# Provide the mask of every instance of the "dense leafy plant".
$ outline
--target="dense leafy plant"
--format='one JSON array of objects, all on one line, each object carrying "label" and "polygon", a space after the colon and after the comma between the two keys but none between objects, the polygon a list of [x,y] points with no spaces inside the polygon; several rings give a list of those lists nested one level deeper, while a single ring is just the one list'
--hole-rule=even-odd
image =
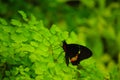
[{"label": "dense leafy plant", "polygon": [[[100,65],[103,63],[98,63],[92,58],[85,60],[81,62],[82,68],[78,68],[74,66],[70,65],[71,66],[67,67],[64,61],[64,53],[62,47],[61,48],[62,42],[63,40],[67,40],[69,42],[73,41],[74,42],[79,42],[76,37],[77,35],[73,32],[70,33],[70,36],[67,31],[62,31],[55,25],[54,25],[49,29],[44,26],[42,21],[36,20],[36,19],[33,15],[28,19],[25,13],[21,11],[18,12],[22,15],[22,17],[21,21],[16,19],[12,19],[11,22],[12,23],[8,23],[3,19],[1,17],[0,22],[0,79],[7,80],[54,80],[77,80],[81,79],[86,80],[99,80],[108,79],[110,78],[110,74],[108,72],[104,71],[105,70],[103,66]],[[116,72],[117,68],[118,67],[112,69],[114,70],[111,72],[111,74],[113,77],[114,78],[113,74],[112,72],[114,72]],[[116,74],[115,74],[116,76],[118,75]]]},{"label": "dense leafy plant", "polygon": [[[40,20],[40,19],[44,20],[44,23],[46,27],[50,28],[51,26],[51,24],[55,24],[60,28],[63,30],[66,30],[70,32],[73,31],[77,33],[79,41],[80,44],[84,44],[90,46],[95,54],[95,57],[102,57],[104,54],[105,53],[109,54],[113,59],[114,61],[118,63],[118,54],[120,51],[120,41],[119,43],[120,35],[120,23],[119,12],[120,14],[119,5],[119,1],[117,0],[89,0],[91,1],[83,0],[74,1],[64,0],[56,0],[52,1],[44,0],[22,0],[18,1],[14,0],[5,0],[7,1],[1,0],[0,3],[0,16],[8,20],[12,17],[13,18],[17,18],[18,20],[20,19],[18,13],[17,14],[18,9],[21,10],[25,11],[26,13],[30,15],[31,13],[35,15],[36,18]],[[11,5],[15,4],[14,7]],[[73,35],[74,35],[74,33],[70,33]],[[116,48],[113,47],[116,46]]]},{"label": "dense leafy plant", "polygon": [[[18,0],[20,1],[14,0],[0,0],[0,18],[0,33],[0,79],[8,80],[9,79],[13,80],[20,79],[27,80],[31,79],[42,80],[40,79],[48,80],[46,79],[68,80],[74,79],[80,80],[78,79],[93,80],[101,80],[106,79],[115,80],[119,80],[119,75],[118,75],[120,67],[119,68],[120,62],[120,23],[120,19],[119,0],[79,0],[80,1],[58,0],[51,1],[45,0]],[[61,46],[64,39],[69,43],[75,43],[85,45],[91,49],[93,53],[93,58],[80,62],[83,68],[80,70],[73,66],[67,67],[64,62],[64,53]],[[18,10],[22,10],[26,12],[27,16],[24,12],[20,11],[18,12],[22,15],[22,19],[17,12]],[[38,21],[42,19],[44,22],[44,26],[42,21]],[[32,12],[35,16],[31,15]],[[52,26],[51,24],[57,24]],[[16,18],[14,19],[11,20],[11,18]],[[11,23],[6,21],[11,21]],[[60,55],[58,54],[63,53]]]}]

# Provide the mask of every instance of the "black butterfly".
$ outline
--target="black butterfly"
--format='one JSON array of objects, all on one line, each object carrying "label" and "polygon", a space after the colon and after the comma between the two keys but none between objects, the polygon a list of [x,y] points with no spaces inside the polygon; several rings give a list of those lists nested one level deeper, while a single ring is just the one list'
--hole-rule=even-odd
[{"label": "black butterfly", "polygon": [[69,60],[72,64],[73,65],[78,65],[80,61],[82,61],[84,59],[88,58],[92,56],[92,54],[91,50],[84,46],[76,44],[67,44],[66,41],[63,41],[63,48],[65,52],[65,58],[67,66],[69,65]]}]

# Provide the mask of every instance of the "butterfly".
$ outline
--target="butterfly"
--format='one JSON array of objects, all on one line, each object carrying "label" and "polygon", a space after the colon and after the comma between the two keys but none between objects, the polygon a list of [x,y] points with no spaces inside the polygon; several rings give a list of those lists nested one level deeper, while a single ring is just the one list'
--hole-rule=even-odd
[{"label": "butterfly", "polygon": [[92,56],[92,51],[86,47],[81,45],[75,44],[67,44],[66,41],[63,41],[63,46],[62,47],[65,53],[65,61],[68,67],[69,63],[69,60],[72,64],[73,65],[78,65],[80,62],[81,61],[88,58]]}]

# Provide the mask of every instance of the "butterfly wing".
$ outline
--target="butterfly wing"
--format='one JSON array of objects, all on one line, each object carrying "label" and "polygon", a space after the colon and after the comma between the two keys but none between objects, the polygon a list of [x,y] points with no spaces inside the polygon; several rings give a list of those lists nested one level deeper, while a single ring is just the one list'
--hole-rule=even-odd
[{"label": "butterfly wing", "polygon": [[72,57],[74,58],[78,58],[73,60],[75,61],[71,61],[72,65],[78,65],[80,62],[81,61],[88,58],[92,56],[92,54],[91,50],[84,46],[80,45],[79,46],[79,51],[78,51],[76,56],[78,57]]},{"label": "butterfly wing", "polygon": [[88,58],[92,56],[92,54],[91,50],[84,46],[76,44],[67,44],[64,40],[63,43],[63,48],[65,52],[65,61],[68,67],[69,63],[69,58],[73,66],[74,65],[78,65],[80,62],[81,61],[84,59]]},{"label": "butterfly wing", "polygon": [[[67,44],[67,48],[65,49],[67,49],[66,54],[68,56],[67,61],[70,61],[73,65],[76,65],[80,62],[77,61],[78,55],[77,54],[79,50],[79,45],[75,44]],[[69,60],[69,59],[70,59],[71,60]],[[68,62],[68,64],[69,64],[69,63]]]},{"label": "butterfly wing", "polygon": [[80,46],[80,53],[78,59],[80,61],[84,59],[86,59],[92,56],[92,51],[86,47],[81,45]]},{"label": "butterfly wing", "polygon": [[66,52],[65,55],[65,61],[68,67],[69,63],[69,56]]}]

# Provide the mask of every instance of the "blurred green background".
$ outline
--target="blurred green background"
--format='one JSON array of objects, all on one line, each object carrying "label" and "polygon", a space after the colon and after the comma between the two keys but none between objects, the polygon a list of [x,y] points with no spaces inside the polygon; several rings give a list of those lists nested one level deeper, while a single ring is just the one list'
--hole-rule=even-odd
[{"label": "blurred green background", "polygon": [[[111,72],[111,77],[115,72],[118,78],[118,71],[120,68],[120,22],[120,1],[118,0],[0,0],[0,18],[4,19],[8,22],[10,22],[10,20],[14,18],[18,20],[21,20],[20,16],[18,13],[19,10],[21,10],[25,12],[28,16],[27,18],[30,19],[31,14],[34,15],[37,20],[42,20],[46,28],[49,30],[54,23],[60,30],[64,31],[68,31],[69,33],[70,38],[68,39],[66,39],[68,43],[76,43],[87,46],[92,50],[94,59],[103,66],[106,70],[107,68],[107,72]],[[117,80],[114,75],[114,77],[110,78],[110,80]],[[114,67],[118,68],[114,71]]]}]

